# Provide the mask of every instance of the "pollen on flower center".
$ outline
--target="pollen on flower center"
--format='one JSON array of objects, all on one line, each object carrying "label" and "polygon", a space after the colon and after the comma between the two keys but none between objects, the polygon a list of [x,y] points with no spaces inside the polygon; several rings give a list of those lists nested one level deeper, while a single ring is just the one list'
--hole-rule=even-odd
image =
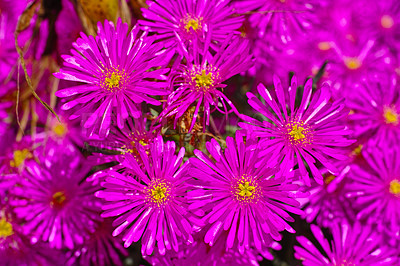
[{"label": "pollen on flower center", "polygon": [[116,68],[111,68],[113,69],[108,69],[104,71],[102,76],[100,79],[100,86],[107,91],[112,92],[116,92],[121,90],[124,88],[124,84],[127,78],[126,73],[123,71]]},{"label": "pollen on flower center", "polygon": [[195,77],[196,86],[205,88],[204,87],[208,88],[209,87],[213,84],[213,79],[212,74],[210,71],[207,75],[205,70],[202,70],[201,75],[199,74],[198,73]]},{"label": "pollen on flower center", "polygon": [[247,197],[251,197],[252,195],[252,193],[255,189],[255,187],[250,185],[250,183],[249,182],[246,182],[239,184],[238,189],[238,193],[240,196]]},{"label": "pollen on flower center", "polygon": [[9,237],[9,236],[13,235],[13,228],[11,224],[12,223],[7,222],[5,218],[1,218],[3,219],[0,219],[0,239],[3,238]]},{"label": "pollen on flower center", "polygon": [[106,84],[108,87],[110,89],[114,87],[119,87],[119,84],[122,77],[120,77],[122,76],[116,73],[114,71],[108,79],[108,76],[105,80]]},{"label": "pollen on flower center", "polygon": [[361,62],[358,58],[354,57],[349,57],[344,59],[344,62],[348,69],[353,70],[359,69],[361,66]]},{"label": "pollen on flower center", "polygon": [[389,15],[383,15],[381,18],[381,26],[384,28],[389,29],[393,27],[394,23],[394,22],[393,18]]},{"label": "pollen on flower center", "polygon": [[390,193],[394,194],[396,196],[400,196],[400,181],[396,179],[390,182],[390,188],[389,186]]},{"label": "pollen on flower center", "polygon": [[396,110],[395,108],[386,106],[385,105],[383,113],[384,119],[387,125],[388,124],[398,125],[399,121],[399,115]]},{"label": "pollen on flower center", "polygon": [[286,125],[284,129],[288,133],[285,133],[287,137],[286,137],[288,142],[292,145],[301,145],[310,143],[312,135],[311,132],[309,125],[303,125],[305,124],[301,121],[297,122],[291,122]]},{"label": "pollen on flower center", "polygon": [[65,125],[61,123],[57,123],[52,129],[52,130],[57,136],[62,137],[66,134],[67,129]]},{"label": "pollen on flower center", "polygon": [[304,131],[304,128],[302,127],[298,127],[297,124],[293,126],[291,132],[290,130],[289,135],[291,135],[295,141],[300,140],[305,138],[305,136],[302,132]]},{"label": "pollen on flower center", "polygon": [[190,27],[191,28],[196,31],[199,27],[199,23],[197,19],[191,19],[187,22],[186,23],[186,24],[184,28],[189,32],[190,31]]},{"label": "pollen on flower center", "polygon": [[26,159],[28,159],[32,158],[32,155],[28,149],[24,149],[22,150],[15,150],[13,154],[13,159],[14,160],[10,161],[10,166],[13,167],[18,167],[23,164]]},{"label": "pollen on flower center", "polygon": [[239,178],[233,181],[232,186],[232,193],[235,198],[241,203],[245,204],[246,203],[256,203],[258,200],[260,196],[261,192],[257,181],[251,176],[244,174]]},{"label": "pollen on flower center", "polygon": [[58,207],[62,206],[66,199],[66,196],[64,192],[60,191],[59,191],[55,193],[54,193],[52,197],[51,205],[54,206],[58,206]]},{"label": "pollen on flower center", "polygon": [[154,204],[158,206],[164,205],[171,197],[171,187],[169,183],[164,181],[165,182],[155,181],[147,188],[145,192],[147,201],[151,204]]},{"label": "pollen on flower center", "polygon": [[161,186],[158,186],[156,187],[151,190],[152,196],[155,201],[159,201],[166,197],[165,194],[167,189],[166,188]]},{"label": "pollen on flower center", "polygon": [[330,46],[329,42],[319,42],[318,44],[318,48],[322,51],[326,51],[330,49],[331,48],[331,44]]},{"label": "pollen on flower center", "polygon": [[324,178],[324,182],[327,186],[328,185],[337,177],[333,175],[329,175],[325,177]]}]

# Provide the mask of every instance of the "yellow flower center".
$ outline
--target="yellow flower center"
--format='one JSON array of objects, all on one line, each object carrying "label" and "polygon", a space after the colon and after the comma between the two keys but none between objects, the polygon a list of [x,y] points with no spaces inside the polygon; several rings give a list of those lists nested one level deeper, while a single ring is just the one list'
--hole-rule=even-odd
[{"label": "yellow flower center", "polygon": [[211,73],[210,71],[207,75],[205,70],[202,70],[201,75],[199,74],[196,75],[194,79],[195,79],[196,85],[198,87],[206,87],[206,88],[210,87],[213,83],[213,78]]},{"label": "yellow flower center", "polygon": [[197,19],[191,19],[187,21],[184,27],[189,33],[190,29],[191,27],[195,32],[199,27],[199,23]]},{"label": "yellow flower center", "polygon": [[324,183],[327,185],[329,185],[336,177],[333,175],[329,175],[324,178]]},{"label": "yellow flower center", "polygon": [[355,156],[359,156],[361,153],[363,146],[362,144],[358,145],[352,152],[353,155]]},{"label": "yellow flower center", "polygon": [[67,129],[65,125],[61,123],[57,123],[53,128],[54,129],[52,129],[55,134],[60,137],[62,137],[66,134],[67,130]]},{"label": "yellow flower center", "polygon": [[105,80],[106,86],[110,89],[117,87],[119,87],[120,83],[120,81],[122,77],[120,73],[113,72],[110,77],[106,77]]},{"label": "yellow flower center", "polygon": [[150,185],[150,186],[145,189],[144,193],[148,203],[152,205],[156,205],[159,207],[166,204],[171,198],[171,186],[169,182],[163,181],[162,182],[158,181],[153,181]]},{"label": "yellow flower center", "polygon": [[390,193],[391,193],[395,195],[396,196],[400,196],[400,181],[396,179],[390,182],[390,189],[389,187]]},{"label": "yellow flower center", "polygon": [[54,193],[52,197],[52,200],[51,205],[54,206],[63,206],[61,205],[65,202],[66,198],[65,193],[61,191]]},{"label": "yellow flower center", "polygon": [[231,192],[233,196],[238,202],[239,204],[244,205],[253,204],[257,204],[262,195],[262,192],[256,179],[255,180],[252,176],[245,174],[244,174],[237,179],[231,180],[233,181],[231,185]]},{"label": "yellow flower center", "polygon": [[151,188],[151,193],[154,200],[156,201],[160,201],[166,197],[165,193],[166,193],[167,190],[166,187],[162,186],[157,186],[152,189]]},{"label": "yellow flower center", "polygon": [[354,57],[348,57],[350,58],[345,58],[344,62],[348,69],[353,70],[359,69],[361,66],[361,62],[358,58]]},{"label": "yellow flower center", "polygon": [[3,238],[9,237],[9,236],[13,235],[13,228],[11,224],[12,223],[7,222],[5,218],[1,218],[3,219],[0,219],[0,239]]},{"label": "yellow flower center", "polygon": [[10,161],[10,166],[13,167],[18,167],[23,164],[26,159],[28,159],[32,158],[32,156],[31,152],[27,149],[22,149],[24,150],[15,150],[13,154],[13,159],[14,160]]},{"label": "yellow flower center", "polygon": [[381,26],[384,28],[388,29],[393,27],[394,23],[394,21],[392,17],[388,15],[383,15],[381,18]]},{"label": "yellow flower center", "polygon": [[147,143],[146,142],[146,141],[142,139],[142,140],[139,141],[139,142],[142,146],[146,146],[149,144]]},{"label": "yellow flower center", "polygon": [[329,42],[319,42],[318,44],[318,48],[323,51],[326,51],[330,49],[331,48],[331,44],[330,46]]},{"label": "yellow flower center", "polygon": [[304,139],[305,137],[306,136],[302,133],[304,130],[304,128],[302,127],[298,127],[297,124],[293,126],[291,132],[290,130],[289,134],[295,141]]},{"label": "yellow flower center", "polygon": [[255,191],[255,187],[250,185],[250,183],[248,182],[244,182],[240,184],[239,184],[237,193],[241,196],[244,197],[251,197],[253,194],[254,189]]},{"label": "yellow flower center", "polygon": [[386,107],[388,106],[384,107],[384,112],[383,114],[386,124],[389,124],[398,125],[399,121],[399,115],[394,107]]}]

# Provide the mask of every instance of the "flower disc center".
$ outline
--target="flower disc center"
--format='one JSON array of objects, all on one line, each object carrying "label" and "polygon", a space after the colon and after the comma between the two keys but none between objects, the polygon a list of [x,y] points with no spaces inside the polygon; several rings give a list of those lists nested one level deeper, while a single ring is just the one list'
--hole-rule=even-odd
[{"label": "flower disc center", "polygon": [[124,89],[127,78],[127,77],[126,73],[122,70],[116,69],[117,68],[114,68],[110,69],[106,69],[103,73],[102,77],[100,79],[100,86],[104,89],[109,92],[117,92]]},{"label": "flower disc center", "polygon": [[348,69],[353,70],[359,69],[361,66],[361,62],[358,58],[354,57],[348,57],[350,58],[345,58],[344,62]]},{"label": "flower disc center", "polygon": [[66,197],[65,192],[59,191],[55,193],[54,193],[52,197],[51,205],[54,206],[61,207],[64,203],[66,199]]},{"label": "flower disc center", "polygon": [[151,184],[145,191],[147,202],[148,202],[152,205],[156,205],[159,207],[166,204],[171,198],[171,186],[168,182],[164,181],[153,181]]},{"label": "flower disc center", "polygon": [[0,219],[0,238],[5,238],[9,236],[13,235],[13,228],[11,224],[12,223],[7,222],[5,218],[1,218],[3,219]]},{"label": "flower disc center", "polygon": [[389,29],[393,27],[394,23],[394,22],[393,18],[389,15],[383,15],[381,18],[381,26],[386,29]]},{"label": "flower disc center", "polygon": [[207,75],[205,70],[202,70],[201,74],[196,74],[195,78],[196,86],[199,87],[203,87],[208,88],[213,85],[213,79],[212,74],[210,71]]},{"label": "flower disc center", "polygon": [[389,191],[396,196],[400,196],[400,181],[396,179],[394,181],[393,179],[390,183]]},{"label": "flower disc center", "polygon": [[187,21],[185,26],[183,27],[189,32],[191,28],[195,31],[199,28],[199,23],[198,19],[191,19]]},{"label": "flower disc center", "polygon": [[396,109],[392,107],[388,107],[386,106],[385,105],[383,114],[386,124],[389,124],[398,125],[399,121],[399,115],[396,110]]},{"label": "flower disc center", "polygon": [[25,149],[21,150],[15,150],[13,153],[13,159],[10,163],[10,166],[13,167],[18,167],[23,164],[26,159],[28,159],[32,158],[32,155],[28,149]]}]

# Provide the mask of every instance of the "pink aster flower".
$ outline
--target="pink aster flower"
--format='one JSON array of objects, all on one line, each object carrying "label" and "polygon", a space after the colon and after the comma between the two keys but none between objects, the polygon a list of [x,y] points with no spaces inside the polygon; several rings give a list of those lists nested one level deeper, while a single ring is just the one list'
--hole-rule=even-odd
[{"label": "pink aster flower", "polygon": [[33,265],[31,266],[64,264],[64,255],[56,250],[51,249],[47,243],[40,243],[32,244],[24,233],[21,226],[8,207],[10,206],[2,206],[0,210],[0,264],[5,266],[24,265]]},{"label": "pink aster flower", "polygon": [[128,119],[123,129],[116,127],[112,128],[107,138],[103,140],[90,140],[89,144],[95,148],[99,148],[106,152],[110,151],[117,152],[117,156],[113,155],[109,156],[109,160],[119,161],[123,161],[124,155],[127,154],[132,154],[137,161],[141,164],[141,159],[138,152],[139,148],[144,148],[148,152],[150,148],[149,144],[151,144],[157,136],[159,132],[158,132],[151,127],[147,131],[147,120],[144,116],[144,118],[134,119]]},{"label": "pink aster flower", "polygon": [[400,150],[396,147],[387,146],[382,149],[372,147],[368,150],[363,150],[362,154],[368,164],[356,164],[352,165],[351,170],[348,175],[351,181],[346,188],[347,192],[346,196],[355,200],[353,206],[357,213],[357,218],[372,224],[377,224],[378,229],[386,231],[391,237],[400,239],[400,164],[398,158],[400,158]]},{"label": "pink aster flower", "polygon": [[[195,241],[189,245],[181,245],[179,252],[169,252],[165,255],[160,255],[157,251],[151,256],[144,256],[145,259],[152,265],[182,266],[191,265],[195,266],[208,265],[249,265],[258,266],[263,257],[273,260],[272,254],[268,250],[260,251],[253,248],[248,250],[242,254],[236,249],[232,249],[226,250],[226,240],[228,236],[228,232],[224,232],[222,236],[215,242],[213,246],[210,246],[204,242],[204,236],[208,229],[208,227],[203,229],[195,235]],[[274,248],[279,249],[280,245],[274,241]]]},{"label": "pink aster flower", "polygon": [[360,32],[359,34],[367,36],[367,37],[376,39],[380,45],[388,46],[395,49],[399,49],[400,47],[399,43],[400,33],[400,6],[396,0],[390,0],[388,1],[369,1],[366,3],[360,1],[358,7],[353,9],[354,24]]},{"label": "pink aster flower", "polygon": [[[335,224],[332,230],[333,241],[329,241],[323,234],[320,228],[315,225],[311,224],[311,231],[318,242],[320,247],[317,248],[310,240],[303,236],[296,237],[301,246],[294,246],[295,252],[295,258],[300,259],[305,266],[328,265],[355,265],[359,266],[382,265],[397,265],[398,260],[397,255],[395,250],[387,246],[382,236],[375,231],[373,227],[364,225],[357,223],[353,226],[343,222],[343,224]],[[323,253],[320,251],[322,246]]]},{"label": "pink aster flower", "polygon": [[353,201],[345,197],[346,190],[344,189],[348,182],[348,178],[346,175],[350,168],[348,165],[340,172],[339,176],[335,176],[326,171],[322,171],[324,179],[324,184],[322,185],[312,182],[311,187],[306,187],[306,191],[310,193],[303,205],[304,207],[304,213],[303,217],[309,224],[315,220],[317,224],[323,227],[330,227],[338,223],[354,221],[355,217],[354,211],[352,205]]},{"label": "pink aster flower", "polygon": [[10,201],[17,216],[25,221],[23,228],[25,233],[31,235],[31,241],[34,243],[40,241],[48,241],[51,247],[62,248],[67,247],[72,249],[76,245],[82,244],[84,239],[93,230],[96,221],[100,219],[99,213],[100,209],[99,202],[93,194],[98,188],[90,183],[85,181],[85,174],[86,176],[91,168],[83,164],[83,158],[77,154],[73,157],[58,155],[53,155],[52,151],[45,158],[41,158],[42,165],[32,161],[26,163],[19,185],[14,187]]},{"label": "pink aster flower", "polygon": [[239,29],[244,17],[235,15],[233,8],[230,5],[229,1],[217,0],[159,0],[155,1],[147,1],[149,8],[142,8],[143,16],[148,20],[138,20],[144,30],[157,33],[159,39],[165,40],[166,46],[172,46],[178,49],[180,53],[185,52],[189,45],[201,46],[205,43],[216,42],[223,42],[228,35],[232,33],[240,34]]},{"label": "pink aster flower", "polygon": [[332,91],[340,97],[346,96],[352,92],[352,89],[355,84],[360,83],[365,79],[373,81],[377,81],[381,79],[389,79],[389,73],[393,73],[393,67],[394,61],[387,48],[376,45],[376,41],[372,40],[368,40],[361,44],[350,42],[351,41],[330,42],[331,47],[337,53],[330,62],[330,69],[329,76],[332,81]]},{"label": "pink aster flower", "polygon": [[192,242],[191,233],[192,229],[187,216],[188,215],[186,193],[189,187],[187,183],[188,177],[186,164],[180,168],[186,149],[181,148],[178,155],[174,155],[176,148],[174,142],[163,143],[162,137],[158,137],[150,146],[149,156],[144,149],[140,149],[139,154],[145,166],[142,170],[132,155],[127,154],[122,164],[128,171],[122,174],[110,171],[108,176],[102,184],[106,189],[95,193],[99,197],[104,198],[108,203],[103,204],[103,212],[102,217],[118,217],[113,224],[116,228],[113,233],[114,237],[125,231],[123,238],[125,247],[129,247],[132,243],[141,240],[142,246],[142,254],[152,254],[157,243],[159,253],[165,254],[166,250],[173,250],[178,251],[178,240]]},{"label": "pink aster flower", "polygon": [[103,221],[98,223],[96,229],[82,245],[71,251],[67,253],[68,259],[67,265],[98,265],[102,266],[109,265],[113,265],[122,266],[121,255],[125,257],[128,256],[128,252],[124,248],[120,242],[120,239],[112,236],[112,228],[111,221],[107,219]]},{"label": "pink aster flower", "polygon": [[97,37],[82,35],[73,45],[75,49],[71,51],[73,55],[63,57],[65,61],[64,66],[59,72],[54,74],[57,78],[86,83],[61,90],[56,93],[57,97],[67,98],[67,102],[62,106],[62,110],[75,110],[70,118],[82,117],[83,121],[83,126],[88,129],[90,135],[97,133],[106,137],[113,121],[118,127],[123,128],[126,119],[130,116],[137,118],[141,116],[141,109],[139,103],[144,102],[155,105],[160,105],[159,101],[149,96],[168,94],[165,82],[161,81],[167,78],[163,75],[169,70],[164,68],[153,70],[163,64],[163,55],[166,50],[161,51],[162,44],[153,44],[156,37],[148,37],[146,33],[139,35],[139,30],[136,26],[129,32],[127,23],[123,24],[119,18],[116,27],[108,20],[103,25],[99,23]]},{"label": "pink aster flower", "polygon": [[252,26],[258,29],[260,38],[266,36],[275,38],[286,44],[292,40],[293,35],[301,33],[311,29],[314,25],[319,23],[317,14],[321,7],[326,4],[328,1],[311,0],[305,1],[294,0],[296,1],[254,0],[242,0],[236,2],[235,6],[240,13],[251,13],[249,20]]},{"label": "pink aster flower", "polygon": [[222,91],[227,85],[222,83],[233,76],[249,69],[252,64],[252,58],[250,54],[248,42],[238,37],[231,38],[226,39],[215,54],[208,52],[203,57],[199,52],[195,50],[186,55],[186,65],[181,65],[171,74],[173,78],[173,86],[176,88],[174,92],[170,94],[164,110],[160,115],[161,118],[166,117],[175,116],[174,125],[176,126],[178,119],[193,105],[195,107],[189,131],[192,131],[201,110],[203,114],[201,118],[203,127],[209,126],[210,113],[216,110],[227,115],[232,112],[238,113],[232,102],[228,98]]},{"label": "pink aster flower", "polygon": [[246,116],[242,116],[247,123],[239,123],[239,126],[247,130],[252,135],[260,138],[260,144],[263,149],[262,154],[271,154],[271,159],[280,164],[282,174],[289,172],[294,166],[298,165],[301,177],[306,185],[310,186],[309,174],[306,169],[305,162],[309,167],[312,174],[318,184],[323,184],[323,178],[316,166],[318,161],[334,174],[338,174],[338,168],[331,162],[348,159],[343,148],[354,142],[345,137],[351,133],[345,126],[342,118],[347,115],[342,101],[331,101],[331,95],[329,85],[324,83],[320,89],[312,93],[312,79],[307,80],[301,100],[296,105],[296,94],[299,89],[296,77],[292,77],[291,84],[288,90],[284,90],[278,77],[274,76],[275,93],[269,92],[261,83],[258,87],[258,91],[267,104],[263,104],[253,93],[248,93],[249,103],[257,112],[264,116],[269,120],[260,121]]},{"label": "pink aster flower", "polygon": [[235,140],[228,136],[226,142],[227,147],[224,152],[219,144],[213,139],[205,145],[213,160],[199,150],[195,150],[196,158],[190,158],[192,169],[190,173],[197,180],[195,188],[188,193],[191,203],[189,209],[196,210],[196,214],[203,216],[202,222],[210,225],[203,240],[212,247],[224,231],[228,231],[228,236],[226,240],[226,248],[230,249],[235,245],[242,253],[251,247],[261,250],[271,245],[272,239],[281,240],[280,231],[286,230],[293,233],[293,229],[286,221],[293,222],[294,220],[288,213],[303,214],[293,192],[298,189],[297,185],[284,182],[283,178],[273,177],[274,169],[267,163],[265,158],[259,158],[261,150],[256,139],[247,139],[245,144],[242,136],[238,133]]},{"label": "pink aster flower", "polygon": [[346,104],[351,110],[349,117],[351,127],[353,128],[354,135],[358,138],[362,137],[368,139],[370,144],[382,146],[387,144],[395,146],[400,145],[400,91],[396,78],[392,77],[389,81],[371,82],[366,81],[354,87],[354,92],[347,97]]}]

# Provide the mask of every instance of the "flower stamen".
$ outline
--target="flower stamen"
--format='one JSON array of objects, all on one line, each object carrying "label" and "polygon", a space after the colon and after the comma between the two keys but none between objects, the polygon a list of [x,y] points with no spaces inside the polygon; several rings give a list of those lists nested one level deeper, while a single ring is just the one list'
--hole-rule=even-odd
[{"label": "flower stamen", "polygon": [[0,219],[0,239],[3,238],[9,237],[9,236],[13,235],[13,228],[11,224],[12,223],[7,222],[5,218],[1,218],[3,219]]},{"label": "flower stamen", "polygon": [[389,107],[385,106],[384,108],[384,112],[383,114],[386,124],[389,124],[398,125],[399,121],[399,115],[394,107]]},{"label": "flower stamen", "polygon": [[290,136],[294,138],[295,141],[300,140],[305,138],[305,135],[302,133],[305,129],[302,127],[298,127],[297,124],[293,126],[292,129],[289,133]]},{"label": "flower stamen", "polygon": [[389,29],[393,27],[394,23],[394,22],[393,18],[389,15],[383,15],[381,18],[381,26],[384,28]]},{"label": "flower stamen", "polygon": [[344,59],[344,62],[348,69],[353,70],[359,69],[360,68],[362,63],[361,62],[357,57],[349,57]]},{"label": "flower stamen", "polygon": [[14,160],[10,161],[10,166],[13,167],[18,167],[24,163],[26,159],[29,159],[33,157],[32,153],[27,149],[22,149],[24,150],[15,150],[13,154],[13,159]]},{"label": "flower stamen", "polygon": [[250,186],[249,182],[245,182],[243,185],[243,183],[239,184],[238,189],[238,194],[241,196],[247,197],[251,197],[252,195],[252,191],[256,190],[254,186]]},{"label": "flower stamen", "polygon": [[195,32],[199,27],[199,23],[197,19],[189,19],[191,20],[187,21],[185,26],[183,27],[189,32],[190,32],[190,28],[192,28]]},{"label": "flower stamen", "polygon": [[59,191],[55,193],[54,193],[52,197],[51,206],[55,206],[60,207],[62,206],[66,199],[66,196],[64,192],[60,191]]},{"label": "flower stamen", "polygon": [[208,88],[213,85],[213,79],[212,74],[210,71],[207,75],[205,70],[202,70],[201,75],[200,74],[196,74],[195,78],[196,86],[199,87]]},{"label": "flower stamen", "polygon": [[400,196],[400,181],[396,179],[394,181],[393,179],[390,183],[389,191],[396,196]]}]

